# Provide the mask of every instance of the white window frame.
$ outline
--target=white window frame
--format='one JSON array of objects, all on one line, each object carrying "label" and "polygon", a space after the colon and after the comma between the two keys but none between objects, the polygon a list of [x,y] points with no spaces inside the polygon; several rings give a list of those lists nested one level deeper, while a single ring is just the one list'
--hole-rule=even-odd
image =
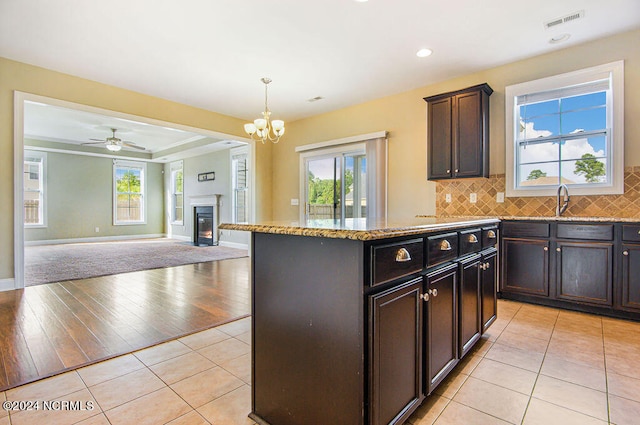
[{"label": "white window frame", "polygon": [[[147,166],[146,162],[119,160],[113,160],[113,176],[112,180],[113,188],[113,225],[135,225],[146,224],[146,194],[147,190],[146,183]],[[122,167],[132,168],[141,170],[141,195],[142,199],[141,206],[141,220],[119,220],[117,216],[117,195],[116,172],[118,168],[124,168]]]},{"label": "white window frame", "polygon": [[[184,216],[185,212],[184,205],[184,185],[185,185],[183,161],[181,159],[180,161],[172,162],[170,165],[170,180],[171,202],[171,211],[170,224],[175,225],[184,225]],[[182,188],[182,192],[179,193],[182,194],[182,204],[178,206],[176,202],[176,195],[179,194],[176,190],[176,179],[175,177],[178,172],[182,172],[183,179]],[[176,212],[178,207],[182,208],[182,220],[176,220],[177,215]]]},{"label": "white window frame", "polygon": [[[249,146],[242,146],[240,147],[230,149],[231,169],[231,187],[232,209],[231,214],[233,223],[247,223],[251,221],[250,189],[251,179],[251,170],[249,158],[250,158]],[[242,188],[237,188],[237,175],[236,171],[237,165],[237,158],[243,156],[245,157],[246,171],[246,187]],[[237,202],[236,193],[241,190],[246,192],[245,221],[238,221],[237,212]]]},{"label": "white window frame", "polygon": [[611,88],[607,97],[607,124],[609,133],[608,144],[608,172],[611,178],[609,184],[586,184],[568,185],[572,195],[586,195],[619,194],[624,193],[624,61],[617,61],[572,72],[518,84],[506,87],[505,111],[506,165],[506,197],[556,196],[557,185],[517,187],[517,162],[516,158],[518,125],[515,121],[517,116],[517,98],[524,95],[562,89],[603,79],[610,78]]},{"label": "white window frame", "polygon": [[[39,218],[39,223],[24,223],[25,228],[47,228],[47,153],[45,152],[24,150],[24,157],[23,166],[24,168],[24,163],[30,162],[29,158],[39,159],[39,162],[34,162],[34,164],[38,164],[40,168],[39,185],[39,197],[40,201]],[[23,189],[26,193],[27,189],[23,187]],[[23,173],[27,171],[23,168]],[[24,203],[24,195],[23,197],[23,205]]]}]

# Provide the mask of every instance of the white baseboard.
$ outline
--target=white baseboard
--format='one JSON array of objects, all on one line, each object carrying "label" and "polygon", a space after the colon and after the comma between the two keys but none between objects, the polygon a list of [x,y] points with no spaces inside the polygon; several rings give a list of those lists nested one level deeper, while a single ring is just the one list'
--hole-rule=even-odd
[{"label": "white baseboard", "polygon": [[192,241],[192,238],[188,236],[176,235],[168,235],[169,238],[188,242]]},{"label": "white baseboard", "polygon": [[4,291],[13,290],[15,289],[15,280],[12,278],[7,278],[3,279],[0,279],[0,291]]},{"label": "white baseboard", "polygon": [[97,242],[103,242],[123,240],[143,239],[152,238],[161,238],[166,237],[166,234],[146,234],[142,235],[125,235],[115,236],[93,237],[82,238],[62,239],[49,240],[27,241],[23,242],[25,246],[34,246],[42,245],[63,244],[80,243]]},{"label": "white baseboard", "polygon": [[219,245],[222,246],[230,247],[240,249],[248,250],[248,245],[234,242],[223,241],[219,241]]}]

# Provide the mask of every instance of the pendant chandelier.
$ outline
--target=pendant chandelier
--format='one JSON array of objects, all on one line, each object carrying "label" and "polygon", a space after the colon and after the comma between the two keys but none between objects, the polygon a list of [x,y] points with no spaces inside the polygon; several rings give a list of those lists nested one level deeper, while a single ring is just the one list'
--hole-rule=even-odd
[{"label": "pendant chandelier", "polygon": [[262,111],[263,118],[255,119],[253,123],[244,124],[245,132],[250,135],[253,140],[260,141],[264,144],[268,140],[274,143],[278,143],[279,139],[285,133],[284,121],[280,120],[270,120],[270,113],[267,103],[267,93],[268,85],[272,80],[264,76],[261,80],[265,85],[265,107],[263,113]]}]

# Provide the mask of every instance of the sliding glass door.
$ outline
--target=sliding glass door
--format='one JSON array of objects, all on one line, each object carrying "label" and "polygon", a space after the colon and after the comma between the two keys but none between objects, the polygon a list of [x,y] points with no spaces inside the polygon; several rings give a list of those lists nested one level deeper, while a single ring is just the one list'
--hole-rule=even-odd
[{"label": "sliding glass door", "polygon": [[363,149],[355,151],[345,152],[306,157],[305,162],[305,174],[306,178],[305,185],[305,208],[307,220],[328,219],[337,220],[363,218],[367,217],[366,156]]}]

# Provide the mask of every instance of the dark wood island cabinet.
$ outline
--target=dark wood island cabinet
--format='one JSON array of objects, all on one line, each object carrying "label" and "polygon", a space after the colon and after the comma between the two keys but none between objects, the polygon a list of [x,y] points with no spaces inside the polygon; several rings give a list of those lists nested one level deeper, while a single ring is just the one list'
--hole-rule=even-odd
[{"label": "dark wood island cabinet", "polygon": [[496,250],[498,219],[416,219],[413,223],[398,225],[351,225],[324,223],[320,226],[262,225],[220,225],[224,229],[252,231],[252,418],[262,424],[402,424],[447,375],[495,319]]}]

